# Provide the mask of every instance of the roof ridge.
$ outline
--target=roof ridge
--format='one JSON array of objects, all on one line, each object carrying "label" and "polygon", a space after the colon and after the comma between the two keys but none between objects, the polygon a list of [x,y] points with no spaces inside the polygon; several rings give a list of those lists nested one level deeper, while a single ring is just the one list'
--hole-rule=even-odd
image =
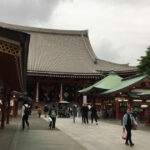
[{"label": "roof ridge", "polygon": [[26,26],[14,24],[4,23],[5,22],[0,22],[0,26],[6,28],[18,30],[29,32],[34,32],[47,33],[58,34],[62,34],[77,35],[82,35],[80,34],[86,35],[88,34],[88,30],[66,30],[56,29],[44,28],[36,27]]},{"label": "roof ridge", "polygon": [[[97,60],[106,62],[106,63],[118,65],[122,66],[126,66],[129,67],[129,65],[129,63],[125,64],[121,64],[109,61],[103,59],[97,58]],[[130,66],[131,67],[137,67],[135,66]]]},{"label": "roof ridge", "polygon": [[96,72],[88,72],[90,73],[86,72],[87,73],[79,72],[64,72],[50,71],[41,71],[31,70],[27,70],[27,73],[37,73],[41,74],[39,73],[52,74],[65,74],[69,75],[67,74],[76,75],[80,74],[83,75],[83,74],[88,75],[89,73],[89,75],[93,74],[91,75],[102,75],[100,73]]},{"label": "roof ridge", "polygon": [[140,74],[133,75],[122,79],[122,81],[124,81],[138,77],[142,77],[143,76],[144,77],[145,76],[146,78],[147,74],[143,73],[138,73]]},{"label": "roof ridge", "polygon": [[[92,57],[93,63],[95,63],[96,57],[96,56],[90,44],[90,48],[89,46],[90,40],[88,43],[86,40],[84,36],[83,35],[82,33],[81,36],[84,43],[85,47],[90,55],[91,59]],[[87,36],[88,40],[90,39],[88,38]],[[87,33],[87,35],[88,35],[88,34]]]},{"label": "roof ridge", "polygon": [[112,69],[109,73],[109,75],[119,75],[113,70]]}]

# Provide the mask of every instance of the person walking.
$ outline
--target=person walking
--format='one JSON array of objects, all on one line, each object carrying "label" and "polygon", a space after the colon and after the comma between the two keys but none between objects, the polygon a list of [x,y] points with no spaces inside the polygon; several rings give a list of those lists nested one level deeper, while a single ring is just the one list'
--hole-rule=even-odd
[{"label": "person walking", "polygon": [[90,110],[91,112],[91,123],[93,123],[94,118],[97,126],[98,125],[97,120],[97,112],[95,104],[93,105],[92,106]]},{"label": "person walking", "polygon": [[81,108],[80,111],[82,118],[82,123],[84,123],[84,118],[83,109],[84,105],[83,103]]},{"label": "person walking", "polygon": [[22,108],[22,127],[23,131],[25,127],[25,122],[29,129],[29,124],[28,119],[30,112],[30,108],[28,103],[26,102],[24,102]]},{"label": "person walking", "polygon": [[44,112],[45,118],[47,118],[49,109],[47,105],[45,105],[44,108]]},{"label": "person walking", "polygon": [[38,107],[38,113],[39,119],[41,116],[42,112],[42,108],[40,107]]},{"label": "person walking", "polygon": [[88,112],[89,110],[87,105],[85,103],[82,109],[83,117],[83,121],[86,125],[86,122],[88,125]]},{"label": "person walking", "polygon": [[[123,117],[123,130],[125,130],[126,128],[127,133],[126,140],[125,144],[128,145],[129,145],[130,142],[130,145],[131,147],[134,146],[134,145],[131,138],[131,130],[133,126],[134,125],[132,124],[137,125],[137,123],[134,118],[132,114],[131,113],[130,109],[129,107],[126,111],[126,113]],[[128,142],[129,140],[129,143]]]},{"label": "person walking", "polygon": [[52,128],[55,128],[56,121],[57,111],[55,107],[55,105],[52,105],[54,106],[50,109],[49,114],[49,115],[52,119]]},{"label": "person walking", "polygon": [[77,116],[77,106],[74,105],[73,108],[72,112],[73,114],[73,121],[75,124],[75,120]]}]

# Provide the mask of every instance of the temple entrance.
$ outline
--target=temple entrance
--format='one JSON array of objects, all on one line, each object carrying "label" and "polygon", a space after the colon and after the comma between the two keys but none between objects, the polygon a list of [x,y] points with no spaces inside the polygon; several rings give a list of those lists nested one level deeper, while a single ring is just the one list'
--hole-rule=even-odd
[{"label": "temple entrance", "polygon": [[74,93],[74,87],[66,85],[64,85],[63,88],[63,100],[70,102],[73,102],[75,98],[73,97],[75,96]]},{"label": "temple entrance", "polygon": [[35,93],[34,95],[35,91],[35,84],[27,84],[27,95],[33,99],[35,98]]},{"label": "temple entrance", "polygon": [[60,89],[59,85],[55,84],[56,85],[52,84],[48,84],[50,83],[46,84],[45,83],[43,84],[41,83],[39,87],[39,101],[41,101],[47,103],[54,102],[58,102],[59,101]]}]

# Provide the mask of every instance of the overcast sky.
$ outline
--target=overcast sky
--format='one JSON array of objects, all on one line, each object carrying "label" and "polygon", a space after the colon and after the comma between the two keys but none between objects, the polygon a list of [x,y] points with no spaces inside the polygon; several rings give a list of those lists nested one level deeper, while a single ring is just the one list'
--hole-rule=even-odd
[{"label": "overcast sky", "polygon": [[89,37],[94,51],[99,58],[123,64],[124,63],[130,63],[130,65],[137,65],[138,63],[137,59],[139,59],[141,55],[145,55],[145,51],[148,46],[150,46],[150,0],[0,0],[0,21],[3,22],[22,25],[40,27],[46,28],[61,29],[82,30],[89,29]]}]

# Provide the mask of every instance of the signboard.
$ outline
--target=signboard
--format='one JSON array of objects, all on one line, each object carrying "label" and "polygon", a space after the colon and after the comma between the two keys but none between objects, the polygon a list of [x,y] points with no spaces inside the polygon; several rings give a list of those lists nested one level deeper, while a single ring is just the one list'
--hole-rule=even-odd
[{"label": "signboard", "polygon": [[149,106],[145,104],[144,104],[140,106],[142,107],[140,108],[147,108]]},{"label": "signboard", "polygon": [[83,104],[87,104],[87,96],[83,96]]},{"label": "signboard", "polygon": [[129,100],[123,97],[117,97],[116,96],[115,101],[119,101],[119,102],[123,101],[127,102]]}]

